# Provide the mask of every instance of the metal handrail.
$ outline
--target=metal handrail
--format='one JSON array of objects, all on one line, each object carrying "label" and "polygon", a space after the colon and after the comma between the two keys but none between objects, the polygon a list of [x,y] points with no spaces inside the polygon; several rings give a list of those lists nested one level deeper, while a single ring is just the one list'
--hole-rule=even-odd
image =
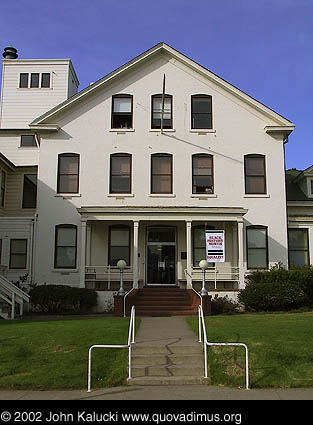
[{"label": "metal handrail", "polygon": [[[203,306],[203,302],[201,294],[194,289],[192,285],[191,288],[199,297],[200,299],[201,306]],[[191,279],[191,285],[192,283],[192,275],[191,277],[190,273],[188,273],[187,269],[184,269],[184,272],[186,280],[187,280],[187,274]]]},{"label": "metal handrail", "polygon": [[[111,265],[103,266],[96,266],[88,265],[90,266],[85,266],[85,273],[88,274],[95,275],[95,278],[89,279],[85,279],[85,282],[93,282],[97,280],[97,274],[99,275],[103,275],[104,277],[103,281],[104,280],[106,280],[108,285],[108,289],[111,289],[111,279],[117,276],[118,274],[118,278],[119,280],[120,269],[116,266],[109,266]],[[127,266],[124,270],[124,274],[127,274],[131,276],[133,275],[133,267],[131,266]]]},{"label": "metal handrail", "polygon": [[204,358],[205,378],[208,378],[208,367],[207,350],[207,346],[239,346],[245,348],[245,368],[246,386],[246,390],[249,390],[249,368],[248,349],[247,345],[242,343],[216,343],[208,342],[207,337],[206,329],[203,312],[202,306],[199,306],[198,309],[199,331],[199,342],[203,342],[201,336],[203,331],[204,354]]},{"label": "metal handrail", "polygon": [[88,355],[88,377],[87,392],[91,392],[91,360],[92,350],[98,348],[112,348],[119,349],[128,348],[128,379],[131,379],[131,350],[132,346],[135,342],[135,307],[133,304],[131,311],[129,326],[128,339],[127,345],[93,345],[89,348]]},{"label": "metal handrail", "polygon": [[123,316],[126,317],[126,297],[136,288],[132,287],[124,296],[123,301]]}]

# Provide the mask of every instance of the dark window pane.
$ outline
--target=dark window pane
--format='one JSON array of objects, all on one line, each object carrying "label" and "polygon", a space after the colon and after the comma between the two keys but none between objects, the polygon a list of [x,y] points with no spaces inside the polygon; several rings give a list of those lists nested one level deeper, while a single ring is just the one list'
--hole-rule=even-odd
[{"label": "dark window pane", "polygon": [[59,178],[59,193],[78,193],[78,176],[76,175],[60,175]]},{"label": "dark window pane", "polygon": [[290,249],[307,249],[308,247],[308,238],[307,229],[299,230],[291,230],[290,228],[289,233],[289,245]]},{"label": "dark window pane", "polygon": [[[152,119],[151,128],[161,128],[162,112],[162,95],[152,96]],[[163,121],[163,129],[172,128],[172,97],[166,94],[164,98]]]},{"label": "dark window pane", "polygon": [[246,171],[246,175],[261,176],[265,175],[264,174],[264,158],[257,158],[249,157],[251,158],[246,158],[246,165],[245,169]]},{"label": "dark window pane", "polygon": [[9,267],[12,269],[25,269],[27,264],[27,240],[25,239],[12,239],[10,243],[10,263]]},{"label": "dark window pane", "polygon": [[246,193],[249,194],[264,194],[265,192],[264,178],[262,177],[246,177]]},{"label": "dark window pane", "polygon": [[212,115],[210,114],[200,114],[194,113],[192,117],[192,128],[195,129],[211,129],[212,127]]},{"label": "dark window pane", "polygon": [[161,175],[157,176],[152,176],[152,193],[170,193],[172,192],[171,183],[171,176],[164,176]]},{"label": "dark window pane", "polygon": [[61,158],[60,156],[59,168],[59,172],[62,174],[77,174],[78,172],[78,156],[62,156]]},{"label": "dark window pane", "polygon": [[151,242],[175,242],[175,231],[174,229],[169,227],[170,228],[160,228],[150,229],[148,233],[148,241]]},{"label": "dark window pane", "polygon": [[256,268],[264,269],[268,268],[268,256],[267,229],[264,227],[247,227],[247,253],[248,267],[249,269]]},{"label": "dark window pane", "polygon": [[111,179],[111,193],[130,193],[130,178],[127,176],[112,176]]},{"label": "dark window pane", "polygon": [[19,87],[22,88],[28,88],[28,73],[21,73],[20,76],[20,82]]},{"label": "dark window pane", "polygon": [[112,128],[132,128],[132,96],[123,97],[117,96],[113,98],[112,113]]},{"label": "dark window pane", "polygon": [[172,160],[171,156],[154,156],[153,159],[153,174],[171,174]]},{"label": "dark window pane", "polygon": [[30,87],[33,88],[39,88],[39,73],[32,73],[31,76],[31,82]]},{"label": "dark window pane", "polygon": [[73,154],[64,154],[59,156],[58,175],[58,193],[78,193],[79,189],[79,155]]},{"label": "dark window pane", "polygon": [[110,193],[131,193],[131,155],[126,155],[120,154],[122,155],[111,155],[110,189]]},{"label": "dark window pane", "polygon": [[111,245],[110,252],[110,265],[112,266],[116,266],[118,261],[122,259],[126,261],[127,265],[129,265],[129,247],[112,247]]},{"label": "dark window pane", "polygon": [[125,260],[128,266],[130,263],[130,229],[127,227],[122,227],[118,228],[113,226],[110,230],[110,235],[109,258],[109,264],[112,266],[116,266],[117,262],[121,259]]},{"label": "dark window pane", "polygon": [[192,100],[192,104],[193,112],[196,113],[204,113],[211,114],[212,110],[212,101],[211,97],[193,97]]},{"label": "dark window pane", "polygon": [[36,142],[35,135],[21,135],[21,147],[35,147],[37,146]]},{"label": "dark window pane", "polygon": [[36,208],[37,190],[37,175],[32,175],[28,174],[30,175],[24,175],[23,197],[22,207],[25,208]]},{"label": "dark window pane", "polygon": [[41,83],[41,87],[44,88],[50,88],[50,73],[43,73],[42,76]]},{"label": "dark window pane", "polygon": [[77,227],[72,225],[62,225],[56,226],[55,251],[55,268],[76,268],[77,246]]},{"label": "dark window pane", "polygon": [[309,264],[309,258],[308,229],[288,229],[289,255],[289,261],[291,266],[300,267],[304,266]]},{"label": "dark window pane", "polygon": [[125,128],[127,129],[132,128],[132,116],[130,115],[113,115],[112,126],[112,128]]}]

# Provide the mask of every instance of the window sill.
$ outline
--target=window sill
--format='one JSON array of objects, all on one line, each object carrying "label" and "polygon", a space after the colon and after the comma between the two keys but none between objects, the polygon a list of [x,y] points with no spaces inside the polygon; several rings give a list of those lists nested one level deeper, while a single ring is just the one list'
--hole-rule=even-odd
[{"label": "window sill", "polygon": [[22,149],[23,151],[23,149],[32,150],[39,150],[39,146],[19,146],[18,149]]},{"label": "window sill", "polygon": [[134,197],[134,194],[129,194],[127,193],[123,194],[125,193],[122,193],[118,194],[107,194],[107,197],[115,198],[118,199],[128,197],[128,198],[133,197]]},{"label": "window sill", "polygon": [[[176,132],[176,129],[163,129],[163,133],[168,132]],[[161,131],[161,129],[150,129],[149,132],[160,133]]]},{"label": "window sill", "polygon": [[194,198],[204,199],[211,198],[217,198],[217,195],[215,194],[193,194],[189,197]]},{"label": "window sill", "polygon": [[176,194],[149,194],[149,197],[156,198],[175,198],[176,196]]},{"label": "window sill", "polygon": [[216,133],[216,130],[212,129],[190,129],[189,132],[192,133],[197,133],[201,135],[203,134],[212,133]]},{"label": "window sill", "polygon": [[121,128],[119,129],[110,129],[109,132],[111,132],[119,134],[123,134],[129,132],[135,132],[135,129]]},{"label": "window sill", "polygon": [[270,198],[270,195],[266,194],[247,194],[243,195],[243,198]]},{"label": "window sill", "polygon": [[60,193],[62,194],[55,194],[54,197],[57,197],[65,199],[70,199],[74,197],[81,197],[81,194],[75,194],[77,193],[73,194],[69,193],[70,194],[64,194]]},{"label": "window sill", "polygon": [[53,268],[51,271],[51,272],[56,273],[66,274],[73,273],[77,273],[80,271],[77,268],[73,269],[57,269]]}]

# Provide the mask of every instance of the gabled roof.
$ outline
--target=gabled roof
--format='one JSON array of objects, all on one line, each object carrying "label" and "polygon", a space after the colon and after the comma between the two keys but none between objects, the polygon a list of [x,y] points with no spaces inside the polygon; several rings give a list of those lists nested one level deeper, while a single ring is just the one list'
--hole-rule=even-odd
[{"label": "gabled roof", "polygon": [[29,126],[39,126],[44,123],[49,117],[50,121],[57,114],[75,104],[89,94],[96,91],[115,78],[131,69],[135,66],[141,63],[159,53],[166,53],[207,78],[211,81],[242,100],[268,117],[269,117],[277,122],[277,126],[271,126],[270,131],[273,132],[276,130],[281,132],[286,128],[288,134],[293,130],[294,124],[290,121],[271,109],[264,105],[225,80],[176,50],[164,42],[161,42],[107,75],[70,98],[50,110],[33,121]]}]

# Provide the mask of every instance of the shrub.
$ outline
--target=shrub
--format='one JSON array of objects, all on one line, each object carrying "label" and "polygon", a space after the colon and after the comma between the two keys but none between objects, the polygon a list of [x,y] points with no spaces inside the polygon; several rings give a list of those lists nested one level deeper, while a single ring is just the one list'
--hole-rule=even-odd
[{"label": "shrub", "polygon": [[239,309],[237,303],[229,299],[227,296],[223,297],[218,297],[218,295],[216,295],[214,299],[212,299],[211,305],[211,309],[212,315],[227,314],[233,314],[238,313]]},{"label": "shrub", "polygon": [[297,269],[287,270],[280,267],[275,267],[268,271],[262,272],[257,271],[246,277],[246,288],[240,292],[238,298],[240,303],[245,305],[246,310],[255,311],[286,311],[306,306],[313,304],[313,267],[308,267]]},{"label": "shrub", "polygon": [[96,305],[97,301],[97,293],[92,290],[84,288],[77,288],[64,285],[57,285],[49,284],[47,285],[41,285],[36,287],[30,291],[30,301],[34,306],[36,310],[40,312],[53,313],[75,310],[78,311],[87,310],[91,307]]}]

